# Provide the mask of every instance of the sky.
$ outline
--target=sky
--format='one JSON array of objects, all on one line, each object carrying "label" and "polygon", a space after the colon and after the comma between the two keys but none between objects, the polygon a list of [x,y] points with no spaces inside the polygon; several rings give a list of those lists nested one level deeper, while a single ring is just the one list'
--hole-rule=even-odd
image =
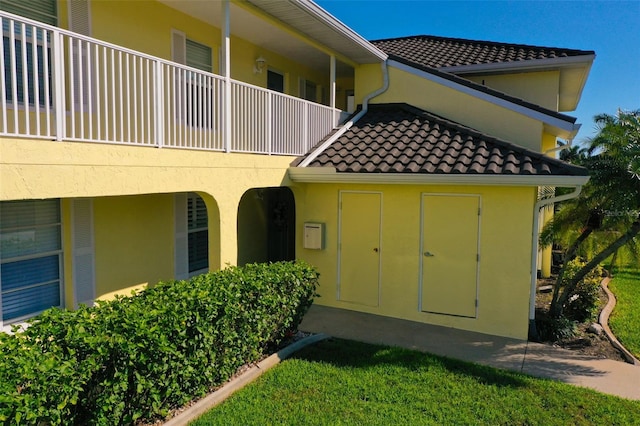
[{"label": "sky", "polygon": [[368,40],[415,35],[431,35],[596,51],[596,57],[576,111],[564,113],[577,118],[582,127],[574,142],[582,143],[597,132],[592,116],[602,113],[615,115],[618,109],[629,110],[640,109],[640,0],[628,1],[440,1],[416,0],[412,1],[390,0],[314,0],[323,8]]}]

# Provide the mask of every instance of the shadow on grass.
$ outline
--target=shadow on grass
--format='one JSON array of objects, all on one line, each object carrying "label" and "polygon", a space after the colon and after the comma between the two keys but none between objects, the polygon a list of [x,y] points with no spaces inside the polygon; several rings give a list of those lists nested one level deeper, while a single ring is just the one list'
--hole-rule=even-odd
[{"label": "shadow on grass", "polygon": [[622,267],[618,268],[614,268],[613,275],[614,280],[617,277],[631,279],[636,280],[640,280],[640,269],[636,268],[628,267]]},{"label": "shadow on grass", "polygon": [[301,350],[291,358],[312,362],[326,363],[338,367],[346,367],[364,369],[385,365],[401,367],[411,371],[416,371],[421,369],[436,368],[444,369],[456,375],[473,377],[478,383],[503,387],[512,387],[516,388],[530,386],[528,378],[520,374],[422,352],[395,347],[391,347],[333,338],[331,338]]}]

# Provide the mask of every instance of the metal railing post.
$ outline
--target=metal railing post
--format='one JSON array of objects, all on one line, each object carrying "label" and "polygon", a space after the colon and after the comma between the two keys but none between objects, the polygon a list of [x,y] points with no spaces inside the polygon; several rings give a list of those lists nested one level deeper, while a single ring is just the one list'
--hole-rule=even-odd
[{"label": "metal railing post", "polygon": [[273,133],[272,131],[273,127],[272,122],[273,124],[273,94],[270,92],[268,92],[267,101],[266,127],[267,141],[267,151],[268,155],[271,155],[273,151]]},{"label": "metal railing post", "polygon": [[154,117],[155,124],[154,128],[155,132],[155,140],[157,148],[162,148],[164,145],[164,107],[163,84],[164,81],[162,63],[155,61],[154,64],[154,91],[155,91],[153,99],[155,100],[154,105],[155,116]]},{"label": "metal railing post", "polygon": [[63,34],[54,30],[52,33],[53,55],[52,53],[53,69],[53,76],[52,80],[53,84],[54,115],[55,119],[55,135],[57,141],[61,141],[65,138],[66,126],[65,93],[64,59],[63,42]]}]

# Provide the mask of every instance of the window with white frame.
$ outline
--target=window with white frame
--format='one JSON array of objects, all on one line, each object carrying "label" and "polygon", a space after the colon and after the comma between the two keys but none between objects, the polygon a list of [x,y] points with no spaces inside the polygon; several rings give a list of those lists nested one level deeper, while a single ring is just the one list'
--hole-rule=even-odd
[{"label": "window with white frame", "polygon": [[[3,69],[4,81],[4,98],[11,103],[18,103],[26,105],[52,105],[52,93],[51,74],[52,70],[51,55],[51,38],[47,31],[9,19],[2,18],[2,44],[0,52],[1,59],[0,65]],[[1,0],[0,9],[12,13],[52,25],[58,25],[56,0],[44,0],[27,2],[22,0]]]},{"label": "window with white frame", "polygon": [[[201,75],[189,70],[180,70],[176,83],[179,108],[178,117],[190,126],[211,129],[215,127],[216,119],[212,116],[216,112],[209,111],[208,106],[212,104],[215,97],[214,89],[210,82]],[[188,39],[185,33],[173,29],[172,34],[172,58],[175,62],[210,73],[213,73],[213,50],[210,46]]]},{"label": "window with white frame", "polygon": [[35,315],[51,307],[63,306],[61,223],[59,199],[44,200],[12,201],[0,202],[0,269],[1,317],[3,323],[19,321]]}]

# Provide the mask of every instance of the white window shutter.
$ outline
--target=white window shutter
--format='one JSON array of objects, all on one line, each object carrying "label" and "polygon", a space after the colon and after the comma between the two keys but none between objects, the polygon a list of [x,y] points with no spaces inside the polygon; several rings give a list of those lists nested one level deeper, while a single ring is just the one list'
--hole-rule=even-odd
[{"label": "white window shutter", "polygon": [[91,36],[90,2],[89,0],[68,0],[69,18],[69,29],[74,32],[88,36]]},{"label": "white window shutter", "polygon": [[180,64],[186,64],[187,60],[186,41],[186,36],[183,32],[176,30],[172,30],[172,60]]},{"label": "white window shutter", "polygon": [[179,193],[175,195],[174,201],[175,235],[174,257],[175,263],[175,278],[180,280],[189,278],[188,263],[188,239],[187,216],[187,193]]},{"label": "white window shutter", "polygon": [[80,304],[92,305],[95,298],[95,258],[94,237],[93,214],[93,204],[91,199],[77,199],[72,201],[72,212],[73,272],[73,283],[75,302],[76,307]]}]

